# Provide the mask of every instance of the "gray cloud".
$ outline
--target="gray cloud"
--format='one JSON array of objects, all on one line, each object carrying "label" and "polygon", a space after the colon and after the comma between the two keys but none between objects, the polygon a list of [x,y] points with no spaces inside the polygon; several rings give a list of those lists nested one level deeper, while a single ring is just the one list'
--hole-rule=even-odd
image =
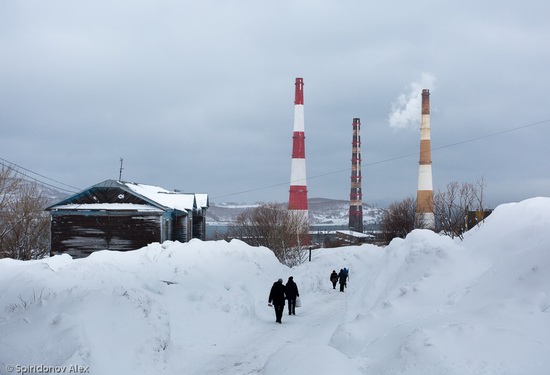
[{"label": "gray cloud", "polygon": [[[454,146],[433,151],[433,176],[436,189],[454,180],[472,182],[484,175],[491,205],[548,193],[550,185],[544,165],[550,154],[544,140],[550,137],[550,122],[466,143],[460,142],[549,119],[547,88],[550,84],[549,55],[546,46],[550,28],[544,15],[550,10],[547,2],[530,0],[519,5],[498,2],[441,4],[425,1],[392,3],[283,1],[269,4],[250,1],[228,2],[217,1],[107,2],[36,1],[20,2],[10,0],[0,3],[0,83],[0,151],[3,158],[57,180],[83,188],[108,178],[118,178],[119,157],[125,160],[124,179],[188,191],[208,192],[215,201],[284,201],[288,198],[295,77],[305,78],[306,149],[309,196],[348,199],[352,117],[362,118],[364,202],[381,205],[416,194],[420,115],[406,109],[417,89],[430,88],[432,147]],[[407,131],[395,131],[390,124],[407,124]],[[437,82],[423,81],[423,72],[437,78]]]}]

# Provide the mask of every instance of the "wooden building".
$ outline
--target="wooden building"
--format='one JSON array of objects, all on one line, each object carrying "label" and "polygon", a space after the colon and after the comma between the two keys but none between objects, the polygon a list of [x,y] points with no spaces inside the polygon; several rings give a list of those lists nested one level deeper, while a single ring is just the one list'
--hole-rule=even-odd
[{"label": "wooden building", "polygon": [[206,224],[205,215],[209,204],[207,194],[193,194],[170,191],[154,186],[114,180],[106,180],[46,208],[51,214],[51,255],[66,253],[75,258],[85,257],[95,251],[106,249],[120,251],[136,250],[154,242],[162,243],[167,240],[185,242],[193,238],[205,240]]}]

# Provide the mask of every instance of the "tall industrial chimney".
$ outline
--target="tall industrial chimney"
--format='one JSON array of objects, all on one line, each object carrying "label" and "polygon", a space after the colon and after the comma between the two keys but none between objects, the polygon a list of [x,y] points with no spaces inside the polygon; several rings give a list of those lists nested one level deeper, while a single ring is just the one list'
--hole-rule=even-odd
[{"label": "tall industrial chimney", "polygon": [[417,197],[416,220],[418,226],[429,229],[435,230],[434,203],[432,176],[431,144],[430,131],[430,101],[428,89],[422,89],[422,108],[421,117],[420,140],[420,154]]},{"label": "tall industrial chimney", "polygon": [[352,153],[351,182],[349,218],[349,230],[363,233],[363,212],[362,208],[361,167],[361,157],[360,118],[354,118],[353,121]]},{"label": "tall industrial chimney", "polygon": [[306,222],[308,215],[307,186],[306,177],[305,146],[304,119],[303,78],[296,78],[295,86],[295,103],[293,140],[292,157],[291,172],[290,191],[288,208],[304,215]]}]

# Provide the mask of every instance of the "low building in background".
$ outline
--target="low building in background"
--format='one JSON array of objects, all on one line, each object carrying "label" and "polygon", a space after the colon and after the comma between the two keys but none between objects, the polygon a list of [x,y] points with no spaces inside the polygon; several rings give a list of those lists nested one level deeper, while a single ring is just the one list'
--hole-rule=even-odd
[{"label": "low building in background", "polygon": [[352,245],[357,245],[365,243],[372,243],[375,239],[374,235],[364,233],[351,230],[337,230],[336,235],[338,239]]},{"label": "low building in background", "polygon": [[86,257],[94,251],[105,250],[125,251],[138,249],[154,242],[174,241],[187,242],[194,237],[205,241],[206,231],[206,210],[209,205],[207,194],[184,193],[177,191],[169,191],[156,186],[113,180],[106,180],[46,208],[51,213],[51,238],[50,255],[67,253],[74,258]]}]

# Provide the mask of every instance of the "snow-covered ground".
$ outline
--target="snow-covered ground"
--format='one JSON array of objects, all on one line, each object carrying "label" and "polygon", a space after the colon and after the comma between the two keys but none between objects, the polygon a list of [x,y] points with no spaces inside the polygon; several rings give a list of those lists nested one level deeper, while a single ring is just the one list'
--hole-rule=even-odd
[{"label": "snow-covered ground", "polygon": [[[498,207],[482,226],[470,231],[461,242],[423,230],[414,231],[405,239],[396,239],[385,248],[368,245],[314,251],[312,261],[291,269],[280,264],[268,249],[250,247],[240,241],[223,241],[155,244],[129,253],[100,252],[76,261],[65,255],[27,263],[8,259],[0,260],[0,374],[41,373],[144,374],[468,374],[549,374],[550,368],[550,198],[535,198]],[[273,310],[267,306],[268,291],[275,279],[292,276],[298,284],[303,305],[294,316],[283,315],[283,325],[276,324]],[[350,267],[350,281],[345,293],[333,290],[329,280],[330,271]]]}]

